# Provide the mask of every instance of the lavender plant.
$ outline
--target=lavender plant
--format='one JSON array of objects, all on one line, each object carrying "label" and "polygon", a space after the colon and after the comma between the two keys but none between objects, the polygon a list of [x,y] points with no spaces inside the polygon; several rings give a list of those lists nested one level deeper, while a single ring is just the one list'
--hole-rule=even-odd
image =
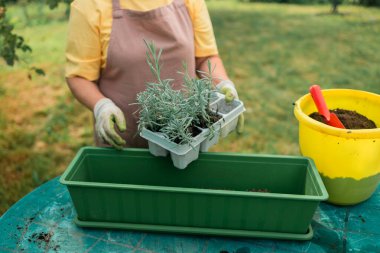
[{"label": "lavender plant", "polygon": [[188,113],[193,117],[196,124],[200,126],[201,122],[210,123],[209,110],[209,96],[210,90],[205,88],[207,84],[204,79],[194,79],[189,82],[185,82],[186,92],[188,93],[187,100],[189,110]]},{"label": "lavender plant", "polygon": [[199,79],[190,77],[188,73],[186,65],[184,65],[184,82],[182,91],[173,89],[171,79],[161,79],[161,67],[159,63],[160,57],[162,53],[162,48],[158,51],[153,42],[149,42],[145,41],[147,47],[146,58],[147,64],[157,81],[148,83],[146,89],[137,95],[137,104],[140,105],[138,126],[140,132],[144,127],[155,132],[161,132],[164,136],[170,140],[180,144],[188,144],[197,133],[196,129],[201,123],[210,127],[212,123],[209,114],[209,109],[210,95],[213,90],[211,72],[206,76]]}]

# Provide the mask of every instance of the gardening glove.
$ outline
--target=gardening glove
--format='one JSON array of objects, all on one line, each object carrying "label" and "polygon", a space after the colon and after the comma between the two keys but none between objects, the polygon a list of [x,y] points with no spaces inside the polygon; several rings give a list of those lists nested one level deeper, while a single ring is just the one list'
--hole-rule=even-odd
[{"label": "gardening glove", "polygon": [[120,131],[126,131],[126,123],[124,115],[120,108],[115,105],[110,99],[106,98],[102,98],[96,103],[94,108],[95,124],[95,131],[97,136],[105,141],[117,149],[122,149],[126,143],[124,139],[117,133],[114,126],[115,126],[115,122]]},{"label": "gardening glove", "polygon": [[[237,90],[236,90],[235,86],[232,81],[228,80],[224,80],[220,82],[216,87],[218,91],[225,95],[225,99],[226,103],[230,103],[235,99],[239,99],[238,96]],[[241,113],[238,118],[238,123],[236,128],[236,132],[239,134],[242,134],[244,130],[244,117],[243,113]]]}]

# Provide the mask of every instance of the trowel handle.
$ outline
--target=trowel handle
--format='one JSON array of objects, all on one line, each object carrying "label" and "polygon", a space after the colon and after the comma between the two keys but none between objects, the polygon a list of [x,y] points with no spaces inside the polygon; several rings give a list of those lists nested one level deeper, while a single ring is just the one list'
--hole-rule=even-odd
[{"label": "trowel handle", "polygon": [[317,108],[319,113],[324,116],[327,121],[330,121],[330,111],[329,111],[323,96],[319,85],[312,85],[309,90],[312,97]]}]

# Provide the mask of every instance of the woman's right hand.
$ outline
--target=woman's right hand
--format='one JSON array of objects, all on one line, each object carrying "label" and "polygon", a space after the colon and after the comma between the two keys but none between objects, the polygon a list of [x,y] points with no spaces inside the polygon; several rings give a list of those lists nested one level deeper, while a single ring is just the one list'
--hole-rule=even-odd
[{"label": "woman's right hand", "polygon": [[124,139],[116,132],[115,127],[115,123],[121,132],[126,130],[126,121],[123,113],[110,99],[106,98],[102,98],[96,103],[94,108],[95,124],[95,131],[98,137],[103,140],[117,149],[122,149],[126,143]]}]

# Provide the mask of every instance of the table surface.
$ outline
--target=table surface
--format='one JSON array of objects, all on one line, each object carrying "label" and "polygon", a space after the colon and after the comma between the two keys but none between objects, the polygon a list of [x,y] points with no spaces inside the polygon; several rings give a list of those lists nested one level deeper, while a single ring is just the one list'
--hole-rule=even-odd
[{"label": "table surface", "polygon": [[39,187],[24,197],[8,210],[0,219],[0,252],[115,252],[158,253],[242,253],[265,252],[353,252],[380,252],[380,186],[369,200],[361,204],[349,207],[339,207],[325,203],[321,203],[316,211],[311,224],[314,230],[314,238],[309,241],[294,241],[242,238],[205,236],[196,236],[115,230],[95,229],[84,229],[76,226],[72,221],[76,214],[67,188],[59,183],[59,178],[55,178]]}]

